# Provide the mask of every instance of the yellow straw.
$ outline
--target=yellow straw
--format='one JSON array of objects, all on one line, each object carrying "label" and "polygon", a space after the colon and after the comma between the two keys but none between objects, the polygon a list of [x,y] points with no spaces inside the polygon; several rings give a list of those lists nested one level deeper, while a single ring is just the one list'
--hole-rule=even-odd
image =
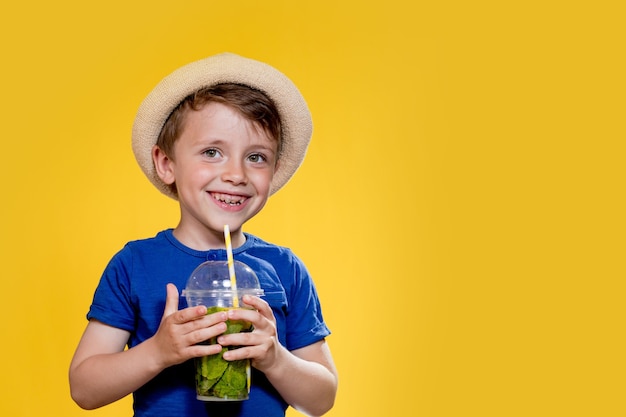
[{"label": "yellow straw", "polygon": [[226,224],[224,227],[224,234],[227,253],[227,260],[231,284],[231,288],[233,292],[233,308],[239,308],[239,302],[237,292],[237,288],[233,256],[232,250],[232,246],[230,236],[229,226]]}]

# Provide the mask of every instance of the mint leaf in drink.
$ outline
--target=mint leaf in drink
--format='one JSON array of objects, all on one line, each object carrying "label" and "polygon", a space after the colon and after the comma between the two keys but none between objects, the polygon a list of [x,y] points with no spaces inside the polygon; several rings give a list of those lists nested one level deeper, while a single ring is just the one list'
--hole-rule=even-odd
[{"label": "mint leaf in drink", "polygon": [[223,348],[221,352],[217,354],[203,357],[196,359],[198,368],[196,373],[198,392],[201,395],[207,395],[211,389],[222,376],[227,369],[228,363],[222,359],[222,355],[227,349]]},{"label": "mint leaf in drink", "polygon": [[247,361],[243,360],[229,362],[226,370],[220,379],[213,388],[215,395],[224,398],[237,398],[244,397],[247,393]]}]

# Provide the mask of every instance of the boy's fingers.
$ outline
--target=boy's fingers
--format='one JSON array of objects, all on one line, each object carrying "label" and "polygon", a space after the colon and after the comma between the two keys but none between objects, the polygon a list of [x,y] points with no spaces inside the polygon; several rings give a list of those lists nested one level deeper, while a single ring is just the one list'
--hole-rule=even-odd
[{"label": "boy's fingers", "polygon": [[266,315],[268,311],[271,312],[271,308],[269,306],[267,302],[256,296],[245,295],[243,298],[243,302],[248,305],[252,307],[261,313],[261,314]]},{"label": "boy's fingers", "polygon": [[228,318],[236,320],[244,320],[252,323],[256,327],[262,326],[262,322],[260,321],[260,317],[264,317],[271,321],[275,321],[271,307],[263,300],[258,297],[247,295],[243,297],[243,302],[248,306],[253,308],[251,309],[244,308],[240,309],[232,309],[228,311]]}]

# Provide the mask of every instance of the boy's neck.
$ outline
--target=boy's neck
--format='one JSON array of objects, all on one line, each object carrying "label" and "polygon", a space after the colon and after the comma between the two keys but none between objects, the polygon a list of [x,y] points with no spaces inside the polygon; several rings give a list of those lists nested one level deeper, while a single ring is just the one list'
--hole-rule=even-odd
[{"label": "boy's neck", "polygon": [[[223,232],[221,233],[217,233],[210,231],[206,231],[200,232],[196,230],[192,231],[185,228],[179,224],[173,231],[174,236],[179,242],[192,249],[200,251],[205,251],[215,249],[225,249],[225,241]],[[231,231],[231,241],[233,249],[241,246],[245,243],[246,239],[241,229],[235,231]]]}]

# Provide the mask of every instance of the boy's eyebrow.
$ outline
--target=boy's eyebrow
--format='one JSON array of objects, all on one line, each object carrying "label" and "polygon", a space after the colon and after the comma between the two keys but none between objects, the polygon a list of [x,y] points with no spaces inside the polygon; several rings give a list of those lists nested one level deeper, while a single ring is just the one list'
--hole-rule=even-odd
[{"label": "boy's eyebrow", "polygon": [[197,138],[188,144],[190,148],[198,148],[217,147],[221,147],[228,142],[224,140],[219,138],[204,137],[200,137],[202,138]]},{"label": "boy's eyebrow", "polygon": [[228,141],[218,137],[216,138],[208,136],[205,136],[198,138],[191,144],[194,145],[204,145],[209,143],[219,145],[228,143]]},{"label": "boy's eyebrow", "polygon": [[276,147],[274,142],[266,141],[266,143],[257,143],[250,146],[252,148],[261,148],[271,150],[273,150],[278,147]]}]

